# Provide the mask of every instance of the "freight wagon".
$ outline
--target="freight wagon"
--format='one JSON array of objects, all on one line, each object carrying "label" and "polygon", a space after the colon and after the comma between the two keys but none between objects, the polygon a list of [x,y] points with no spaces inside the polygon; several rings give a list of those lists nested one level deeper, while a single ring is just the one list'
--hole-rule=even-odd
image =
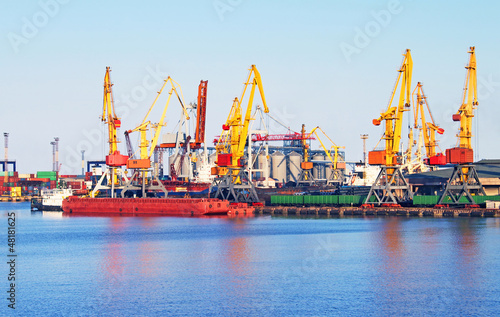
[{"label": "freight wagon", "polygon": [[[271,195],[271,205],[286,206],[360,206],[365,202],[367,195]],[[421,196],[413,196],[413,206],[433,206],[438,203],[440,196]],[[493,196],[473,196],[475,203],[479,205],[484,204],[487,200],[492,201],[500,201],[500,195],[495,195]],[[468,201],[466,197],[462,197],[458,202],[466,204]],[[442,201],[444,205],[451,203],[451,199],[448,197],[449,201]],[[375,202],[376,198],[372,195],[369,202]]]}]

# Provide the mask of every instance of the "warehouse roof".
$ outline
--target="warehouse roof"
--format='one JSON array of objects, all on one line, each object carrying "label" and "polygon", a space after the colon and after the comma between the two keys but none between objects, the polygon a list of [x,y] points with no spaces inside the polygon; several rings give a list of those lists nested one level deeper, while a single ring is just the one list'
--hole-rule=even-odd
[{"label": "warehouse roof", "polygon": [[[448,168],[442,168],[438,170],[427,172],[421,173],[411,174],[407,176],[409,182],[412,184],[420,183],[421,184],[430,184],[445,183],[451,176],[453,172],[453,166],[449,166]],[[476,170],[478,174],[479,178],[500,178],[500,159],[484,159],[474,163]]]}]

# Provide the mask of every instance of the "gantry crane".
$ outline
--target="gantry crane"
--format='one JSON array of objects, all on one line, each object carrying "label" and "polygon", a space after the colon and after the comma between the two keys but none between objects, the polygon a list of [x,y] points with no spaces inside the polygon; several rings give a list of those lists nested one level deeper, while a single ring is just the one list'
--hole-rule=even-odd
[{"label": "gantry crane", "polygon": [[110,194],[112,198],[115,197],[115,189],[122,188],[124,183],[123,180],[127,181],[127,177],[123,175],[121,167],[127,165],[128,156],[122,155],[118,149],[117,129],[121,127],[121,119],[115,114],[114,101],[112,91],[112,85],[110,78],[110,67],[106,67],[106,71],[104,81],[103,113],[101,119],[108,127],[108,133],[109,153],[106,157],[106,162],[107,168],[90,194],[93,198],[102,190],[110,189]]},{"label": "gantry crane", "polygon": [[[207,103],[207,91],[208,81],[201,80],[198,89],[197,104],[191,105],[196,108],[196,126],[194,136],[190,138],[195,140],[189,144],[189,149],[200,149],[205,140],[206,111]],[[162,148],[173,148],[177,147],[182,148],[186,147],[185,143],[181,141],[178,145],[176,142],[166,143],[161,143],[159,146]]]},{"label": "gantry crane", "polygon": [[[190,133],[184,113],[179,124],[179,132],[172,138],[168,138],[170,142],[162,142],[159,146],[162,148],[175,148],[173,156],[170,157],[170,176],[172,180],[177,180],[184,168],[182,164],[179,167],[179,162],[185,163],[185,157],[188,156],[192,160],[196,160],[196,156],[191,156],[191,150],[196,150],[201,148],[202,144],[205,145],[206,106],[207,94],[207,87],[208,81],[201,80],[198,89],[197,103],[191,103],[185,107],[190,110],[195,108],[196,112],[195,122],[196,120],[196,127],[193,138]],[[193,178],[191,166],[189,164],[188,174],[186,178],[189,180]],[[208,162],[207,150],[205,146],[204,157],[204,162]],[[184,133],[182,130],[184,127]]]},{"label": "gantry crane", "polygon": [[[371,195],[375,197],[374,205],[400,205],[398,204],[412,200],[412,193],[400,167],[401,162],[399,152],[402,131],[403,117],[404,112],[409,111],[411,91],[411,81],[413,64],[409,48],[404,55],[403,61],[399,70],[399,74],[389,102],[387,110],[381,114],[379,118],[373,120],[373,125],[379,126],[383,120],[385,123],[385,132],[381,139],[385,140],[385,146],[384,150],[375,150],[369,152],[369,163],[372,165],[381,165],[381,170],[376,180],[373,184],[367,197],[365,203],[369,202]],[[400,81],[401,85],[398,106],[391,106]]]},{"label": "gantry crane", "polygon": [[[318,126],[312,129],[309,134],[305,135],[305,126],[303,123],[302,128],[303,137],[302,141],[304,153],[304,159],[301,165],[301,172],[298,178],[297,186],[304,185],[309,185],[315,182],[315,180],[311,171],[313,167],[313,162],[309,160],[309,146],[305,141],[315,135],[318,140],[330,163],[331,172],[326,179],[326,185],[330,185],[334,184],[337,185],[342,184],[344,172],[338,167],[339,159],[339,149],[345,149],[345,146],[337,146],[327,134]],[[332,145],[328,149],[325,145],[317,131],[320,130],[329,141]],[[332,149],[333,151],[333,158],[332,155]]]},{"label": "gantry crane", "polygon": [[[315,181],[314,176],[312,172],[313,166],[313,162],[310,162],[309,151],[309,144],[307,141],[307,135],[305,127],[305,124],[302,124],[301,135],[301,139],[300,141],[302,146],[303,152],[303,159],[300,165],[301,171],[297,179],[296,186],[310,186],[314,185]],[[312,135],[314,130],[308,135]]]},{"label": "gantry crane", "polygon": [[[440,152],[436,151],[437,144],[436,137],[436,132],[441,135],[444,133],[444,129],[440,127],[435,122],[427,102],[427,98],[424,93],[422,84],[419,81],[414,91],[416,90],[417,100],[414,106],[414,128],[419,130],[423,133],[424,142],[427,158],[424,162],[428,165],[445,165],[446,161],[445,156]],[[430,121],[426,121],[425,110],[426,108],[429,115]],[[421,123],[419,126],[419,117]]]},{"label": "gantry crane", "polygon": [[[211,186],[217,187],[217,191],[214,197],[228,200],[234,202],[245,202],[254,203],[259,201],[254,186],[249,179],[248,174],[245,168],[247,164],[244,155],[249,129],[250,120],[253,120],[251,113],[252,113],[253,103],[256,87],[258,88],[265,113],[269,113],[264,93],[261,77],[255,65],[250,65],[249,74],[240,98],[234,98],[232,106],[229,115],[223,127],[223,131],[216,146],[217,156],[216,165],[212,170],[212,174],[217,176]],[[241,105],[247,89],[251,84],[250,94],[244,118]]]},{"label": "gantry crane", "polygon": [[[472,119],[474,116],[473,111],[478,107],[477,94],[477,85],[476,62],[475,47],[470,47],[469,52],[469,61],[465,68],[467,69],[462,101],[457,113],[452,115],[452,121],[460,121],[460,129],[458,135],[459,146],[446,150],[446,162],[452,164],[456,164],[443,194],[438,201],[438,205],[447,204],[466,204],[475,205],[472,195],[486,195],[480,181],[475,167],[472,163],[474,159],[472,145]],[[465,197],[467,201],[460,201],[460,197]]]},{"label": "gantry crane", "polygon": [[[133,190],[141,190],[142,197],[146,197],[146,190],[153,192],[153,193],[160,190],[164,192],[165,196],[169,193],[155,174],[151,179],[148,179],[147,174],[151,166],[151,157],[154,152],[161,134],[161,130],[164,124],[166,114],[173,92],[177,96],[187,120],[189,120],[189,116],[184,105],[181,88],[178,83],[168,76],[149,109],[140,125],[133,129],[126,131],[125,135],[127,139],[127,144],[130,144],[129,139],[130,134],[139,130],[140,136],[140,142],[139,146],[140,158],[136,160],[132,155],[127,162],[127,168],[135,170],[132,176],[125,185],[121,193],[122,197],[126,196],[128,191]],[[172,85],[164,108],[158,123],[154,124],[148,118],[165,87],[169,83]],[[148,129],[152,134],[152,140],[148,141],[147,134]],[[134,152],[129,149],[129,153]],[[177,90],[180,89],[180,95]]]},{"label": "gantry crane", "polygon": [[[436,137],[436,131],[439,135],[444,133],[444,129],[440,128],[435,122],[423,90],[423,84],[418,82],[412,94],[413,114],[414,121],[413,126],[409,126],[409,137],[408,148],[405,154],[406,158],[405,162],[402,167],[410,174],[429,171],[433,166],[446,164],[446,159],[443,153],[436,151],[437,144]],[[413,129],[418,130],[418,142],[413,140]],[[424,153],[421,151],[424,146],[426,158],[424,158]],[[413,147],[416,143],[416,151],[413,153]],[[426,120],[426,111],[428,114],[429,121]],[[415,154],[414,160],[411,155]],[[416,94],[416,102],[414,97]]]}]

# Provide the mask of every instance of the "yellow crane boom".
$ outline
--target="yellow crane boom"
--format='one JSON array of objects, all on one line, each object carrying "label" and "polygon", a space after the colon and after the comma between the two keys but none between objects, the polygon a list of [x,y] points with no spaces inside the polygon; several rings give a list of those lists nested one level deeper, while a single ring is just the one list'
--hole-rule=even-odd
[{"label": "yellow crane boom", "polygon": [[[437,153],[436,150],[437,142],[435,137],[435,133],[442,134],[444,133],[444,129],[440,128],[435,122],[427,102],[427,98],[424,93],[422,84],[419,81],[412,94],[417,96],[416,101],[413,108],[414,112],[414,128],[423,130],[424,144],[426,150],[426,154],[429,159],[441,157],[441,153]],[[429,115],[430,121],[426,121],[425,110],[426,108]],[[418,124],[420,120],[421,125]]]},{"label": "yellow crane boom", "polygon": [[[385,139],[385,149],[382,151],[371,151],[369,154],[369,158],[370,164],[392,166],[400,164],[396,160],[400,145],[401,139],[403,113],[410,107],[411,85],[411,81],[413,64],[409,48],[407,49],[404,55],[404,59],[400,68],[398,78],[390,99],[387,110],[381,114],[379,118],[373,120],[373,124],[377,126],[381,124],[381,121],[385,121],[385,132],[382,139]],[[401,86],[398,106],[391,106],[400,81],[401,79]]]},{"label": "yellow crane boom", "polygon": [[[345,146],[337,146],[329,136],[318,126],[314,128],[313,128],[306,138],[307,139],[311,137],[313,133],[319,141],[323,150],[332,164],[334,169],[337,169],[337,165],[339,156],[338,150],[341,149],[345,149]],[[328,150],[318,134],[317,130],[321,131],[325,137],[329,140],[332,145]],[[333,159],[331,152],[333,148],[333,152],[334,150]]]},{"label": "yellow crane boom", "polygon": [[[173,80],[170,76],[168,76],[160,90],[158,91],[155,99],[145,116],[141,124],[135,128],[126,132],[126,135],[136,131],[140,131],[140,139],[141,139],[139,147],[140,151],[140,159],[129,159],[127,162],[127,168],[137,168],[146,169],[152,166],[150,159],[153,154],[157,144],[162,128],[164,125],[167,110],[173,93],[175,93],[181,105],[184,114],[187,120],[189,120],[189,116],[184,105],[182,91],[179,84]],[[159,122],[155,124],[148,120],[150,114],[167,83],[171,83],[171,88],[169,91],[169,95],[162,113]],[[153,129],[153,136],[151,142],[147,139],[147,132],[149,129]],[[180,95],[177,90],[178,89],[180,90]]]},{"label": "yellow crane boom", "polygon": [[106,71],[104,81],[103,113],[101,119],[104,123],[108,125],[108,133],[109,153],[106,157],[106,165],[114,167],[123,166],[127,163],[128,156],[121,155],[118,149],[117,145],[119,142],[117,138],[117,130],[121,125],[120,117],[119,119],[115,112],[113,95],[112,92],[112,85],[110,78],[110,74],[111,68],[106,66]]},{"label": "yellow crane boom", "polygon": [[460,131],[458,135],[460,143],[460,148],[472,149],[472,145],[471,141],[472,135],[471,131],[472,129],[472,118],[474,117],[473,110],[477,108],[478,103],[477,98],[477,88],[476,65],[475,47],[470,47],[469,52],[470,56],[468,65],[466,66],[467,72],[461,107],[458,110],[452,117],[453,121],[460,121]]},{"label": "yellow crane boom", "polygon": [[[223,131],[216,147],[218,156],[217,161],[218,168],[216,174],[223,175],[227,173],[227,167],[238,168],[243,166],[241,159],[244,155],[245,146],[248,135],[249,123],[253,119],[251,115],[252,111],[255,92],[256,87],[258,87],[265,113],[269,113],[264,93],[261,77],[255,65],[250,65],[249,74],[240,98],[235,98],[226,122],[223,126]],[[243,116],[242,102],[249,84],[251,85],[250,94],[244,118]]]},{"label": "yellow crane boom", "polygon": [[465,83],[463,91],[462,103],[457,112],[458,113],[452,115],[453,121],[460,121],[460,129],[457,135],[459,142],[459,147],[446,150],[446,159],[447,163],[456,164],[472,163],[474,159],[473,156],[472,141],[472,119],[474,116],[473,111],[478,107],[477,94],[477,85],[476,62],[475,47],[470,47],[469,52],[469,62],[465,67],[467,70]]}]

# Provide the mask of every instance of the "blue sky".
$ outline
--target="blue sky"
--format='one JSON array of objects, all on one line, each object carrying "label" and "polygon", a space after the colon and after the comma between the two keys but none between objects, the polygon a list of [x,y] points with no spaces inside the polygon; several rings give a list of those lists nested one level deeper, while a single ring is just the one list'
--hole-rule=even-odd
[{"label": "blue sky", "polygon": [[[9,157],[18,161],[18,170],[23,173],[52,169],[52,137],[60,137],[61,174],[80,172],[80,149],[86,149],[86,159],[103,159],[107,149],[101,134],[105,130],[99,119],[102,109],[103,80],[106,66],[110,66],[118,115],[123,117],[123,128],[130,129],[139,124],[161,85],[161,77],[169,75],[181,85],[187,102],[195,100],[199,80],[208,80],[207,136],[211,138],[219,134],[234,97],[239,96],[250,65],[255,63],[261,74],[270,113],[298,132],[303,122],[309,130],[320,125],[337,144],[345,146],[347,160],[358,161],[363,158],[360,134],[369,134],[367,145],[371,150],[383,134],[383,126],[375,127],[371,122],[386,108],[405,49],[411,49],[414,64],[412,86],[422,81],[435,119],[446,131],[439,144],[442,150],[455,146],[458,126],[450,117],[460,106],[469,46],[476,46],[478,74],[479,105],[474,122],[476,158],[500,158],[499,135],[500,62],[498,56],[500,43],[495,34],[500,25],[497,15],[499,3],[487,1],[454,1],[453,5],[439,1],[284,1],[215,0],[193,1],[87,1],[65,0],[15,1],[1,0],[0,5],[1,62],[0,132],[10,132]],[[167,114],[168,124],[164,131],[172,131],[180,115],[178,104],[172,103]],[[272,127],[271,133],[285,133],[283,129]]]}]

